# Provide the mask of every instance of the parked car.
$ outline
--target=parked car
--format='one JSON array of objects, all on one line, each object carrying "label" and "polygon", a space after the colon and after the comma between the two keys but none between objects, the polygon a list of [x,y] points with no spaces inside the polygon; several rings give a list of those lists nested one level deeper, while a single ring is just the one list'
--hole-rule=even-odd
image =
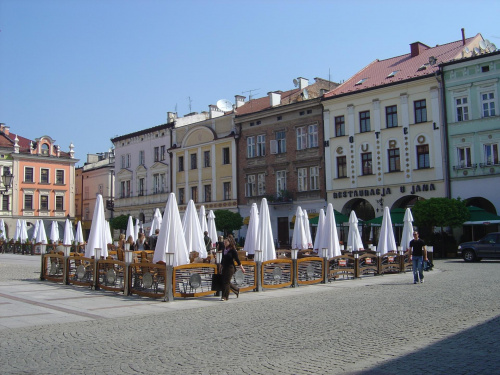
[{"label": "parked car", "polygon": [[459,244],[457,253],[459,256],[463,256],[464,261],[469,262],[482,260],[480,259],[485,258],[500,258],[500,232],[493,232],[495,233],[490,233],[478,241],[467,242]]}]

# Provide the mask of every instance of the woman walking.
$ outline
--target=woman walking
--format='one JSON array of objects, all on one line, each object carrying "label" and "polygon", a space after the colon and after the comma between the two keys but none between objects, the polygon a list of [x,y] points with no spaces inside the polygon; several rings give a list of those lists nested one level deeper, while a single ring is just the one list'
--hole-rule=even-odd
[{"label": "woman walking", "polygon": [[228,300],[230,289],[236,294],[237,298],[239,297],[239,288],[232,284],[231,280],[236,270],[234,262],[236,262],[241,269],[244,274],[245,272],[244,268],[242,265],[238,257],[238,254],[235,247],[235,242],[229,238],[225,238],[224,241],[224,247],[222,259],[221,263],[222,267],[223,288],[222,291],[222,301],[226,301]]}]

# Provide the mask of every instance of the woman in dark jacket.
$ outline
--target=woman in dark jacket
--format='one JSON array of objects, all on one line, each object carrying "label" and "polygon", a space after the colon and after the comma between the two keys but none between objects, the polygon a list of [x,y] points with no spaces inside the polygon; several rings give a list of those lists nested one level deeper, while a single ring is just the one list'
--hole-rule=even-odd
[{"label": "woman in dark jacket", "polygon": [[231,283],[232,278],[236,270],[234,263],[236,262],[241,269],[244,274],[245,272],[244,268],[242,265],[238,257],[238,254],[235,247],[235,243],[228,238],[224,239],[224,247],[222,259],[221,263],[222,267],[223,286],[222,295],[222,301],[226,301],[228,300],[230,289],[236,294],[237,298],[239,297],[239,288],[235,286]]}]

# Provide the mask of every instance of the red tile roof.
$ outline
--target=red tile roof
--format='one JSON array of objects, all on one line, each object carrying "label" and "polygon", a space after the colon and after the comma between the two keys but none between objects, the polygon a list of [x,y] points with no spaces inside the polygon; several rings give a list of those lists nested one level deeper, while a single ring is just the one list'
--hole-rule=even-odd
[{"label": "red tile roof", "polygon": [[[31,146],[31,140],[23,137],[17,134],[17,137],[19,141],[18,143],[20,147],[20,152],[25,152],[30,150]],[[8,137],[12,140],[14,146],[15,142],[16,134],[10,133],[9,133]]]},{"label": "red tile roof", "polygon": [[[413,79],[426,76],[434,73],[439,69],[438,64],[462,57],[462,51],[466,45],[471,50],[482,38],[481,33],[475,36],[467,39],[464,47],[462,40],[434,47],[430,47],[418,42],[412,46],[418,49],[419,55],[412,57],[411,53],[383,60],[375,60],[338,87],[325,94],[323,98],[331,98],[340,95],[348,94],[401,81]],[[433,55],[437,60],[436,65],[429,65],[429,59]],[[395,71],[392,77],[388,76]]]},{"label": "red tile roof", "polygon": [[[247,114],[261,111],[266,109],[271,108],[270,99],[268,95],[264,97],[250,100],[238,108],[236,110],[236,115],[243,115]],[[291,103],[292,95],[301,91],[300,89],[295,89],[287,91],[281,93],[281,105]]]}]

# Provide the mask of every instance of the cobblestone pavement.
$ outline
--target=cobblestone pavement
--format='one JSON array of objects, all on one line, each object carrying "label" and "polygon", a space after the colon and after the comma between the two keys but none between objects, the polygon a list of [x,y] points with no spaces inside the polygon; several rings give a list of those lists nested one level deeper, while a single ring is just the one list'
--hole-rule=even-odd
[{"label": "cobblestone pavement", "polygon": [[[20,324],[18,328],[1,329],[0,352],[0,374],[13,374],[283,374],[498,374],[500,370],[500,297],[500,262],[490,261],[469,264],[459,260],[435,260],[435,270],[425,273],[425,283],[413,285],[411,273],[338,281],[327,284],[243,294],[222,303],[214,296],[197,302],[180,300],[170,303],[153,302],[144,299],[132,298],[134,305],[147,305],[148,309],[139,311],[136,315],[119,316],[118,309],[110,309],[104,319],[97,308],[94,314],[70,314],[71,307],[53,312],[47,304],[33,309],[47,309],[46,315],[57,314],[74,316],[75,321],[51,321],[46,324]],[[80,311],[84,311],[87,292],[79,288],[36,282],[37,262],[26,266],[7,266],[4,262],[7,254],[0,257],[0,325],[11,305],[15,305],[29,320],[29,313],[21,309],[27,294],[11,294],[12,287],[48,288],[59,293],[71,292],[80,294]],[[99,300],[103,304],[110,300],[122,303],[123,297],[101,293]]]}]

